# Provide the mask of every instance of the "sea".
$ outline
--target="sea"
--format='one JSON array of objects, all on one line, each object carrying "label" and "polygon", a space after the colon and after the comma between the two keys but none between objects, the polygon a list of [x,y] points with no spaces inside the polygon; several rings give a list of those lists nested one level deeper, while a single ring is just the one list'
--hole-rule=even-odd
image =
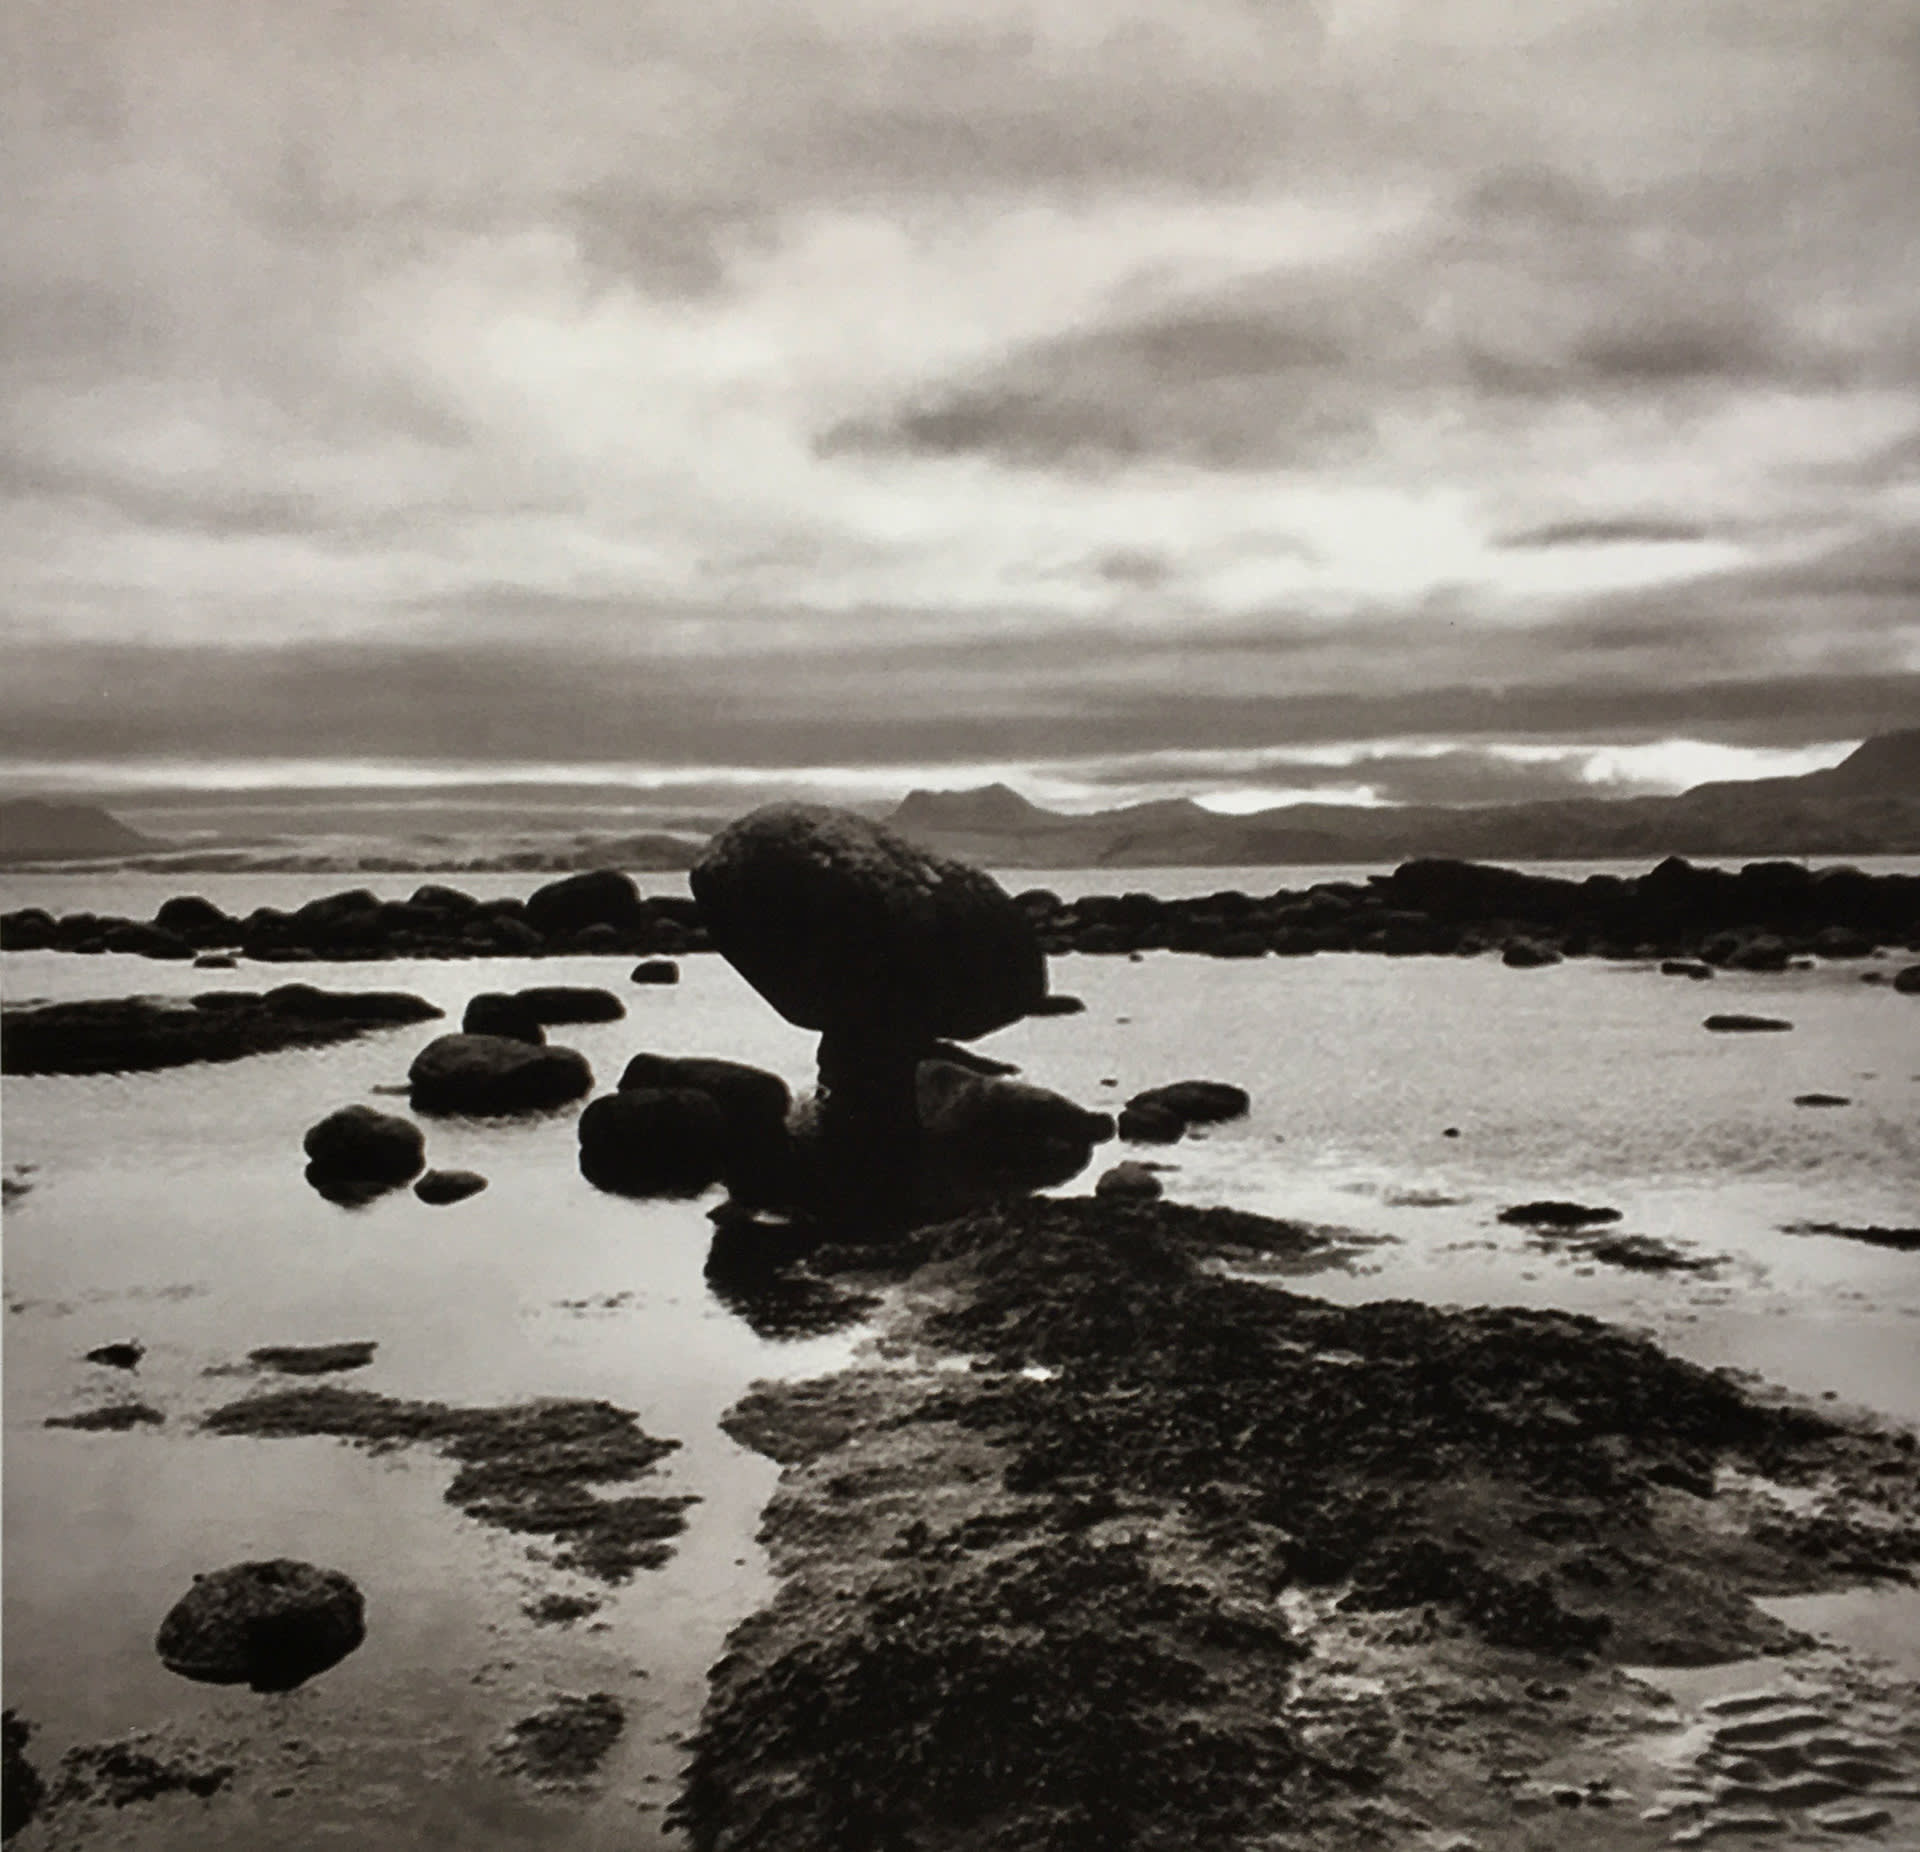
[{"label": "sea", "polygon": [[[648,1848],[675,1844],[662,1823],[713,1660],[774,1585],[755,1533],[778,1470],[725,1435],[720,1417],[754,1380],[831,1372],[856,1355],[859,1329],[782,1341],[759,1336],[705,1279],[713,1199],[646,1203],[598,1193],[577,1174],[573,1110],[512,1121],[426,1120],[429,1163],[483,1172],[486,1192],[444,1209],[400,1191],[356,1210],[327,1203],[302,1180],[304,1130],[350,1101],[393,1108],[414,1051],[450,1024],[418,1024],[323,1048],[133,1076],[4,1077],[0,1098],[5,1169],[5,1703],[35,1724],[32,1756],[47,1771],[73,1746],[138,1735],[239,1771],[217,1803],[180,1795],[19,1843],[203,1849],[278,1847]],[[1920,1256],[1816,1230],[1920,1223],[1920,1001],[1861,978],[1892,973],[1913,954],[1689,983],[1644,965],[1581,960],[1520,972],[1492,960],[1333,955],[1245,960],[1055,957],[1051,985],[1085,1000],[1084,1013],[1025,1021],[979,1044],[1039,1084],[1111,1109],[1140,1088],[1185,1077],[1233,1080],[1252,1094],[1250,1115],[1153,1152],[1173,1200],[1254,1210],[1337,1230],[1336,1260],[1284,1284],[1328,1297],[1558,1307],[1620,1322],[1689,1359],[1920,1425]],[[228,1439],[197,1432],[199,1415],[255,1387],[255,1346],[374,1341],[352,1387],[467,1406],[546,1396],[607,1398],[678,1444],[648,1488],[697,1497],[670,1562],[613,1591],[590,1586],[444,1502],[451,1465],[423,1447],[371,1453],[328,1439]],[[632,986],[629,958],[434,960],[204,970],[141,958],[7,953],[5,1002],[253,988],[284,981],[416,991],[456,1019],[471,994],[541,982],[603,985],[625,1001],[624,1020],[555,1029],[609,1088],[635,1051],[726,1056],[811,1084],[814,1038],[786,1024],[716,956],[685,957],[677,987]],[[367,1598],[367,1643],[334,1670],[281,1697],[187,1683],[160,1666],[153,1631],[198,1572],[284,1555],[349,1573]],[[143,917],[184,887],[238,913],[359,884],[401,898],[428,875],[175,875],[98,872],[8,875],[0,902]],[[514,1723],[568,1693],[616,1696],[627,1723],[601,1781],[577,1792],[530,1790],[496,1754]],[[1901,1589],[1776,1604],[1781,1614],[1920,1677],[1920,1598]],[[1497,1219],[1502,1208],[1545,1197],[1618,1209],[1616,1231],[1665,1241],[1699,1269],[1637,1273]],[[1010,871],[1010,889],[1263,892],[1377,870]],[[124,1434],[48,1429],[46,1421],[133,1396],[166,1420]],[[525,1609],[553,1589],[608,1597],[571,1626],[540,1625]],[[1729,1010],[1789,1019],[1786,1034],[1712,1035],[1702,1019]],[[527,893],[543,876],[445,876],[477,894]],[[83,1360],[117,1340],[146,1347],[133,1375]],[[639,876],[644,892],[684,892],[681,876]],[[1104,1146],[1074,1193],[1121,1153]]]}]

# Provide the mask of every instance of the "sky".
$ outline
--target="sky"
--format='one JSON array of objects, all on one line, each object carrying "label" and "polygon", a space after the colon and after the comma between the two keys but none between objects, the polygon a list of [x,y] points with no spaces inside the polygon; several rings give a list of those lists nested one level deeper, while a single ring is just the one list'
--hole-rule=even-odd
[{"label": "sky", "polygon": [[1183,792],[1230,810],[1311,795],[1377,803],[1659,789],[1833,763],[1863,736],[1920,720],[1920,15],[1912,0],[669,0],[665,0],[12,0],[0,34],[0,790],[628,784],[669,793],[867,792],[1000,779],[1066,808]]}]

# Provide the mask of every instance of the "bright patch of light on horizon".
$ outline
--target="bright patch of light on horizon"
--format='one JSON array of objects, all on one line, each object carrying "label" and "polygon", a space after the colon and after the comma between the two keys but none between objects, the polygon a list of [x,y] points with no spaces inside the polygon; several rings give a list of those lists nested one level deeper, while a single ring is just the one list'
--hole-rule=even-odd
[{"label": "bright patch of light on horizon", "polygon": [[1858,740],[1827,742],[1796,748],[1749,747],[1680,738],[1635,745],[1548,745],[1494,744],[1484,748],[1491,756],[1517,764],[1561,764],[1581,760],[1580,779],[1591,786],[1623,788],[1650,794],[1673,794],[1703,783],[1797,776],[1838,765],[1860,744]]},{"label": "bright patch of light on horizon", "polygon": [[1362,808],[1379,807],[1383,802],[1374,786],[1361,785],[1300,788],[1254,787],[1230,787],[1201,794],[1194,800],[1202,808],[1219,814],[1247,815],[1303,803],[1310,803]]}]

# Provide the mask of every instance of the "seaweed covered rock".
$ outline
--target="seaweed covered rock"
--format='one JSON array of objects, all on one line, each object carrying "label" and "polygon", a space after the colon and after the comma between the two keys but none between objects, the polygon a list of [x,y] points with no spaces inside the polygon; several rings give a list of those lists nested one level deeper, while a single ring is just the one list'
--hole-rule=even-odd
[{"label": "seaweed covered rock", "polygon": [[303,1142],[315,1180],[401,1184],[416,1176],[424,1166],[425,1142],[421,1129],[405,1119],[357,1103],[339,1109],[309,1129]]},{"label": "seaweed covered rock", "polygon": [[969,1040],[1026,1016],[1047,993],[1043,956],[1029,920],[995,880],[978,869],[927,851],[862,816],[825,807],[794,804],[767,807],[742,818],[715,837],[689,878],[714,945],[784,1017],[803,1028],[916,1049],[941,1036]]},{"label": "seaweed covered rock", "polygon": [[290,1559],[243,1562],[199,1577],[163,1620],[155,1640],[156,1651],[167,1668],[189,1679],[218,1684],[244,1683],[261,1692],[290,1690],[338,1663],[361,1644],[365,1636],[364,1603],[358,1587],[342,1573]]},{"label": "seaweed covered rock", "polygon": [[89,1000],[5,1009],[0,1015],[0,1065],[13,1074],[81,1074],[147,1071],[202,1062],[225,1062],[291,1047],[314,1046],[349,1039],[378,1028],[439,1018],[443,1012],[419,997],[394,992],[332,992],[291,984],[264,994],[245,991],[208,992],[188,1000],[141,997]]},{"label": "seaweed covered rock", "polygon": [[1040,1188],[1066,1181],[1084,1169],[1095,1146],[1114,1137],[1112,1115],[1089,1111],[1062,1095],[1025,1082],[980,1074],[944,1060],[925,1060],[916,1069],[916,1095],[925,1175],[921,1187],[923,1213],[947,1213],[1010,1193]]},{"label": "seaweed covered rock", "polygon": [[594,1084],[591,1068],[579,1052],[564,1047],[536,1046],[507,1037],[452,1033],[435,1039],[416,1057],[409,1071],[410,1096],[416,1111],[486,1115],[534,1111],[565,1104],[586,1095]]}]

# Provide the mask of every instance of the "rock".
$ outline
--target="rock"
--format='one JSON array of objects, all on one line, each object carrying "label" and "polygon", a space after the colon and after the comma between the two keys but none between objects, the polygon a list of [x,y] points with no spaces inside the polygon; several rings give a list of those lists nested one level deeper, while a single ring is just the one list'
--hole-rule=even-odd
[{"label": "rock", "polygon": [[563,1047],[536,1047],[510,1038],[452,1033],[435,1039],[416,1057],[408,1072],[412,1103],[417,1111],[484,1115],[538,1110],[567,1103],[592,1091],[592,1070],[579,1052]]},{"label": "rock", "polygon": [[1713,967],[1702,962],[1683,959],[1667,959],[1660,964],[1660,971],[1662,975],[1681,976],[1697,981],[1710,980],[1714,975]]},{"label": "rock", "polygon": [[542,936],[577,932],[600,923],[624,928],[640,924],[647,915],[632,877],[612,870],[595,870],[570,876],[537,889],[525,902],[525,923]]},{"label": "rock", "polygon": [[128,1432],[136,1427],[164,1425],[165,1417],[161,1410],[140,1402],[121,1402],[83,1411],[70,1416],[48,1417],[43,1424],[47,1428],[91,1432]]},{"label": "rock", "polygon": [[0,915],[0,950],[17,951],[46,949],[60,943],[59,926],[52,915],[43,909],[29,907],[13,910]]},{"label": "rock", "polygon": [[0,1839],[10,1839],[38,1814],[45,1797],[45,1781],[27,1758],[26,1750],[34,1728],[11,1707],[0,1716],[0,1743],[3,1747],[3,1761],[0,1765]]},{"label": "rock", "polygon": [[435,884],[426,884],[417,888],[409,898],[408,906],[430,912],[461,918],[472,915],[482,904],[472,895],[450,886]]},{"label": "rock", "polygon": [[517,999],[543,1025],[618,1021],[625,1016],[625,1006],[617,996],[601,987],[552,985],[525,988],[516,993]]},{"label": "rock", "polygon": [[345,1574],[290,1559],[243,1562],[202,1576],[165,1617],[155,1639],[156,1652],[169,1670],[196,1681],[220,1684],[245,1683],[258,1692],[288,1691],[338,1663],[361,1644],[365,1636],[363,1599],[358,1588]]},{"label": "rock", "polygon": [[170,897],[156,910],[153,925],[161,930],[200,945],[237,945],[243,936],[241,924],[208,900],[196,895]]},{"label": "rock", "polygon": [[720,1178],[727,1152],[727,1121],[720,1106],[709,1093],[685,1087],[650,1087],[618,1091],[594,1100],[579,1120],[579,1165],[582,1175],[597,1188],[637,1196],[693,1196]]},{"label": "rock", "polygon": [[49,1806],[63,1810],[77,1802],[116,1810],[181,1792],[205,1799],[227,1787],[237,1771],[231,1763],[208,1763],[167,1751],[154,1734],[143,1734],[126,1739],[73,1747],[64,1755]]},{"label": "rock", "polygon": [[1177,1142],[1186,1133],[1187,1121],[1162,1106],[1147,1104],[1126,1106],[1118,1117],[1118,1135],[1124,1142],[1166,1144]]},{"label": "rock", "polygon": [[1789,1021],[1745,1014],[1715,1014],[1704,1020],[1703,1026],[1710,1031],[1718,1033],[1769,1032],[1788,1031],[1794,1026]]},{"label": "rock", "polygon": [[772,1203],[781,1200],[790,1189],[790,1158],[787,1122],[793,1099],[786,1082],[776,1075],[749,1065],[712,1057],[675,1057],[643,1052],[632,1058],[620,1078],[620,1092],[645,1089],[688,1089],[708,1095],[718,1107],[724,1120],[725,1134],[719,1173],[733,1196],[744,1202]]},{"label": "rock", "polygon": [[378,1344],[374,1341],[347,1341],[333,1344],[305,1346],[265,1346],[249,1351],[249,1361],[257,1367],[285,1374],[304,1376],[329,1374],[366,1367],[372,1362]]},{"label": "rock", "polygon": [[666,958],[645,959],[635,966],[630,974],[630,982],[642,985],[677,985],[681,976],[678,965],[674,960]]},{"label": "rock", "polygon": [[1094,1193],[1098,1199],[1155,1200],[1163,1195],[1163,1186],[1154,1171],[1144,1164],[1134,1161],[1123,1161],[1103,1173],[1096,1183]]},{"label": "rock", "polygon": [[957,1043],[943,1040],[932,1043],[924,1053],[923,1058],[941,1060],[985,1076],[1015,1076],[1021,1071],[1018,1064],[998,1059]]},{"label": "rock", "polygon": [[1186,1125],[1219,1123],[1243,1116],[1250,1110],[1250,1095],[1243,1089],[1229,1083],[1207,1080],[1184,1080],[1145,1090],[1131,1097],[1126,1104],[1131,1108],[1150,1108],[1172,1114]]},{"label": "rock", "polygon": [[1809,1092],[1795,1096],[1793,1103],[1798,1107],[1815,1108],[1831,1108],[1844,1107],[1851,1104],[1851,1100],[1846,1096],[1822,1092]]},{"label": "rock", "polygon": [[624,1730],[625,1710],[612,1694],[597,1692],[583,1696],[563,1695],[551,1707],[517,1721],[494,1753],[505,1768],[540,1785],[574,1785],[595,1775]]},{"label": "rock", "polygon": [[199,954],[192,960],[195,969],[233,969],[237,967],[237,959],[233,954],[221,952]]},{"label": "rock", "polygon": [[1893,977],[1892,987],[1896,992],[1906,995],[1920,995],[1920,964],[1903,968]]},{"label": "rock", "polygon": [[927,851],[855,813],[808,805],[775,805],[752,813],[715,836],[689,878],[715,946],[788,1021],[850,1041],[915,1051],[941,1036],[967,1041],[1026,1016],[1047,993],[1044,960],[1031,923],[996,881],[982,871]]},{"label": "rock", "polygon": [[446,1206],[463,1200],[488,1188],[488,1179],[476,1172],[462,1169],[443,1170],[431,1168],[416,1180],[413,1193],[423,1202],[436,1206]]},{"label": "rock", "polygon": [[916,1109],[922,1140],[923,1175],[918,1188],[922,1214],[950,1214],[1001,1197],[1065,1182],[1085,1168],[1094,1146],[1115,1136],[1113,1116],[1084,1109],[1063,1095],[1018,1080],[982,1075],[947,1061],[925,1060],[916,1070]]},{"label": "rock", "polygon": [[1502,964],[1514,968],[1538,968],[1553,965],[1563,961],[1563,954],[1551,947],[1527,938],[1515,938],[1507,940],[1502,949]]},{"label": "rock", "polygon": [[397,1185],[415,1177],[424,1165],[425,1142],[423,1133],[413,1122],[356,1103],[339,1109],[309,1129],[303,1144],[316,1178]]},{"label": "rock", "polygon": [[477,1035],[502,1036],[538,1046],[544,1045],[546,1038],[540,1017],[522,998],[504,993],[479,993],[469,1000],[462,1018],[462,1033]]},{"label": "rock", "polygon": [[1083,1013],[1086,1007],[1083,999],[1070,994],[1050,992],[1040,998],[1028,1013],[1036,1017],[1052,1017]]},{"label": "rock", "polygon": [[1622,1218],[1619,1210],[1603,1206],[1590,1206],[1568,1201],[1540,1200],[1507,1207],[1498,1212],[1497,1220],[1504,1224],[1562,1229],[1572,1229],[1617,1222]]},{"label": "rock", "polygon": [[129,1371],[136,1370],[145,1353],[145,1347],[137,1341],[108,1343],[90,1350],[84,1354],[84,1360],[109,1367]]}]

